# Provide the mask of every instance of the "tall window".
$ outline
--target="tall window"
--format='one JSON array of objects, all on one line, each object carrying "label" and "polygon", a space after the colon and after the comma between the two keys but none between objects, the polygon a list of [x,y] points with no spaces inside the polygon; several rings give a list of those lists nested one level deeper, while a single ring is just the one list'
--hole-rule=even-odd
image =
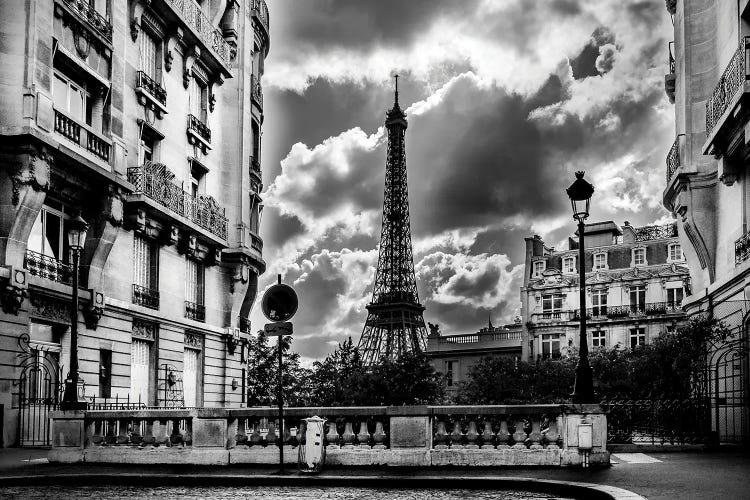
[{"label": "tall window", "polygon": [[592,312],[594,316],[606,316],[607,312],[607,299],[608,291],[605,289],[596,289],[592,291]]},{"label": "tall window", "polygon": [[183,383],[184,403],[186,407],[196,407],[198,403],[199,377],[200,369],[200,350],[185,347],[184,351],[183,366]]},{"label": "tall window", "polygon": [[683,290],[682,286],[677,288],[667,288],[667,302],[669,307],[672,308],[680,307],[683,299]]},{"label": "tall window", "polygon": [[603,330],[592,331],[592,347],[606,347],[606,334]]},{"label": "tall window", "polygon": [[158,245],[153,241],[136,234],[134,237],[133,268],[134,272],[133,279],[134,286],[133,295],[133,302],[139,305],[155,309],[159,309],[159,271],[158,273],[159,262]]},{"label": "tall window", "polygon": [[140,141],[138,155],[139,155],[138,162],[139,165],[144,165],[145,163],[153,161],[154,143],[155,142],[143,136]]},{"label": "tall window", "polygon": [[630,331],[630,345],[631,349],[635,349],[636,347],[641,345],[645,345],[646,341],[645,328],[631,328]]},{"label": "tall window", "polygon": [[64,262],[69,262],[69,257],[68,244],[66,234],[67,224],[71,210],[61,204],[48,199],[43,206],[33,226],[28,242],[28,249],[32,251],[55,259]]},{"label": "tall window", "polygon": [[645,301],[646,287],[647,286],[643,285],[630,286],[629,296],[630,300],[630,308],[631,312],[643,312],[645,309]]},{"label": "tall window", "polygon": [[606,269],[607,267],[607,253],[598,253],[593,255],[593,270]]},{"label": "tall window", "polygon": [[541,276],[543,271],[545,270],[546,264],[544,260],[533,261],[533,276],[535,277],[539,277]]},{"label": "tall window", "polygon": [[575,258],[573,257],[567,257],[563,259],[563,273],[567,274],[571,274],[575,273]]},{"label": "tall window", "polygon": [[99,396],[103,398],[107,398],[111,397],[112,374],[111,375],[112,367],[112,351],[107,349],[100,349],[99,376]]},{"label": "tall window", "polygon": [[669,261],[683,261],[683,256],[680,244],[674,243],[669,245],[668,250],[668,255]]},{"label": "tall window", "polygon": [[91,125],[92,121],[92,114],[93,100],[90,93],[87,90],[84,82],[79,82],[64,72],[60,69],[55,69],[52,93],[54,107],[65,115],[80,123]]},{"label": "tall window", "polygon": [[641,266],[646,265],[646,248],[634,248],[633,251],[632,258],[633,262],[633,266]]},{"label": "tall window", "polygon": [[145,340],[133,338],[131,345],[131,359],[130,396],[131,402],[137,403],[139,402],[148,404],[149,400],[150,370],[150,358],[151,342]]},{"label": "tall window", "polygon": [[186,259],[186,301],[200,305],[204,305],[204,266],[200,263],[191,259]]},{"label": "tall window", "polygon": [[189,95],[189,101],[190,113],[204,123],[207,123],[207,112],[208,104],[207,85],[198,79],[194,78],[190,80]]},{"label": "tall window", "polygon": [[151,79],[158,83],[160,82],[159,71],[159,62],[158,51],[159,43],[157,39],[151,35],[148,31],[144,30],[139,38],[140,42],[140,49],[139,60],[140,70],[144,72]]},{"label": "tall window", "polygon": [[560,358],[560,340],[558,334],[542,334],[541,338],[542,356],[545,360],[546,359]]},{"label": "tall window", "polygon": [[456,386],[459,380],[458,367],[458,361],[454,360],[450,360],[445,362],[445,373],[446,383],[448,387]]}]

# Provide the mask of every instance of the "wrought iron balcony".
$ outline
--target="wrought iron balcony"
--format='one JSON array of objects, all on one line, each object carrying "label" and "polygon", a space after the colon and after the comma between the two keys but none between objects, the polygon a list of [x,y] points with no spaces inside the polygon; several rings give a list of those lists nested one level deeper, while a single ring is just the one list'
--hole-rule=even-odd
[{"label": "wrought iron balcony", "polygon": [[677,137],[674,142],[666,158],[666,182],[669,186],[670,181],[677,170],[679,170],[681,163],[679,152],[679,137]]},{"label": "wrought iron balcony", "polygon": [[638,227],[634,228],[636,242],[673,238],[678,237],[677,228],[676,224],[670,222],[670,224],[651,226]]},{"label": "wrought iron balcony", "polygon": [[239,328],[241,332],[246,333],[251,333],[251,322],[249,318],[244,317],[240,317],[239,322]]},{"label": "wrought iron balcony", "polygon": [[193,131],[207,142],[210,143],[211,141],[211,130],[205,123],[195,116],[189,113],[188,118],[188,129]]},{"label": "wrought iron balcony", "polygon": [[251,78],[251,96],[254,103],[262,110],[263,108],[263,95],[261,82],[259,77],[252,75]]},{"label": "wrought iron balcony", "polygon": [[148,197],[178,215],[187,219],[220,238],[226,241],[228,228],[228,220],[225,215],[225,209],[213,197],[204,195],[196,197],[186,192],[172,181],[173,176],[163,163],[146,162],[143,166],[128,168],[128,181],[134,185],[134,194]]},{"label": "wrought iron balcony", "polygon": [[159,300],[160,298],[158,290],[147,288],[133,283],[133,292],[132,301],[134,304],[153,309],[159,309]]},{"label": "wrought iron balcony", "polygon": [[265,0],[253,0],[252,5],[252,14],[253,18],[257,20],[264,29],[267,36],[269,33],[270,19],[267,5]]},{"label": "wrought iron balcony", "polygon": [[182,20],[189,29],[194,32],[203,44],[214,52],[225,66],[231,69],[231,49],[229,44],[225,41],[221,30],[213,26],[201,7],[193,0],[164,0]]},{"label": "wrought iron balcony", "polygon": [[90,152],[105,162],[109,163],[111,146],[111,141],[94,131],[88,126],[80,123],[55,109],[54,112],[54,128],[55,132]]},{"label": "wrought iron balcony", "polygon": [[137,74],[136,87],[141,87],[151,94],[156,100],[164,106],[166,106],[167,92],[161,85],[151,78],[143,71],[138,71]]},{"label": "wrought iron balcony", "polygon": [[72,276],[73,278],[72,266],[54,258],[31,250],[27,250],[25,255],[24,266],[29,272],[30,275],[68,285],[72,285]]},{"label": "wrought iron balcony", "polygon": [[96,11],[89,0],[62,0],[65,5],[90,28],[98,35],[108,42],[112,43],[112,34],[113,30],[112,25],[109,20]]},{"label": "wrought iron balcony", "polygon": [[750,258],[750,233],[747,233],[735,241],[735,264],[738,265]]},{"label": "wrought iron balcony", "polygon": [[[586,309],[586,316],[587,320],[596,321],[603,321],[610,319],[651,316],[657,315],[681,313],[682,311],[680,304],[672,302],[657,302],[653,303],[635,304],[610,306],[600,306]],[[580,310],[574,310],[571,321],[580,321]]]},{"label": "wrought iron balcony", "polygon": [[744,92],[745,83],[748,79],[748,75],[746,61],[746,54],[747,48],[750,43],[750,37],[744,37],[740,42],[739,46],[723,73],[709,98],[706,102],[706,135],[710,137],[714,128],[720,125],[721,118],[733,103],[739,94]]},{"label": "wrought iron balcony", "polygon": [[251,156],[250,161],[250,173],[251,175],[255,175],[258,179],[262,180],[262,173],[261,169],[260,164],[257,158]]},{"label": "wrought iron balcony", "polygon": [[250,240],[251,248],[259,252],[260,253],[262,253],[263,247],[263,241],[259,236],[252,232],[249,232],[250,236]]},{"label": "wrought iron balcony", "polygon": [[201,304],[194,303],[189,301],[185,301],[185,317],[192,320],[201,322],[205,322],[205,306]]}]

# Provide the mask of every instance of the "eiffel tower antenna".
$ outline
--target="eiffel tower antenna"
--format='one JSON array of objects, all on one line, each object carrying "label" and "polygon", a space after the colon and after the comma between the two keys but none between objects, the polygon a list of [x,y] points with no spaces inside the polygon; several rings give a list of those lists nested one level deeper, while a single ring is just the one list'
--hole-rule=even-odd
[{"label": "eiffel tower antenna", "polygon": [[408,352],[422,352],[425,348],[426,330],[423,315],[424,307],[420,304],[416,284],[411,241],[405,146],[406,116],[398,104],[398,74],[395,78],[395,96],[393,108],[387,112],[385,125],[388,133],[388,140],[382,225],[378,264],[376,272],[372,300],[367,306],[368,314],[358,347],[365,365],[372,365],[384,359],[395,359]]}]

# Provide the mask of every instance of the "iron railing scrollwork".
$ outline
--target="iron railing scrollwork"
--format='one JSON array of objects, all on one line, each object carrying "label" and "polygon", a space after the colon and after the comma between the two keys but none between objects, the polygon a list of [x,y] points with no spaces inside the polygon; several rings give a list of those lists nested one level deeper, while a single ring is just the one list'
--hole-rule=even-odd
[{"label": "iron railing scrollwork", "polygon": [[194,303],[189,301],[185,301],[185,317],[192,320],[201,322],[205,322],[205,306],[201,304]]},{"label": "iron railing scrollwork", "polygon": [[188,118],[188,129],[195,131],[198,135],[204,139],[209,143],[211,142],[211,131],[209,127],[197,117],[189,113]]},{"label": "iron railing scrollwork", "polygon": [[251,95],[252,99],[258,106],[261,110],[263,107],[263,95],[261,82],[259,77],[252,75],[251,78]]},{"label": "iron railing scrollwork", "polygon": [[738,49],[732,57],[720,78],[711,95],[706,102],[706,134],[709,136],[721,117],[727,109],[737,93],[744,86],[744,82],[748,79],[746,57],[746,51],[747,47],[750,42],[750,37],[744,37],[740,42]]},{"label": "iron railing scrollwork", "polygon": [[666,158],[666,181],[668,185],[673,176],[676,171],[680,168],[681,164],[679,153],[679,137],[675,139]]},{"label": "iron railing scrollwork", "polygon": [[211,48],[219,57],[222,63],[231,69],[231,49],[228,43],[224,39],[221,30],[213,26],[207,16],[199,5],[193,0],[165,0],[180,16],[190,29],[197,33],[199,37],[205,46]]},{"label": "iron railing scrollwork", "polygon": [[255,157],[251,157],[250,160],[250,173],[255,175],[260,178],[262,177],[262,173],[259,161]]},{"label": "iron railing scrollwork", "polygon": [[[593,321],[611,319],[633,317],[637,317],[649,315],[657,315],[683,313],[680,304],[675,302],[654,302],[652,303],[617,305],[612,305],[598,306],[586,309],[586,318]],[[574,310],[572,316],[572,321],[580,321],[580,310]]]},{"label": "iron railing scrollwork", "polygon": [[608,444],[644,444],[665,445],[706,444],[709,440],[711,429],[710,404],[708,398],[693,398],[681,400],[615,400],[605,401],[600,404],[607,414]]},{"label": "iron railing scrollwork", "polygon": [[735,241],[735,264],[738,265],[746,260],[750,257],[750,233],[747,233]]},{"label": "iron railing scrollwork", "polygon": [[265,0],[253,0],[252,5],[252,11],[253,15],[260,23],[267,33],[269,32],[270,18],[267,5]]},{"label": "iron railing scrollwork", "polygon": [[143,71],[137,71],[137,77],[136,86],[141,87],[148,91],[158,102],[165,106],[166,106],[167,93],[165,89],[158,83],[150,77]]},{"label": "iron railing scrollwork", "polygon": [[141,194],[155,201],[180,216],[184,217],[222,239],[227,240],[228,220],[225,214],[225,209],[213,197],[206,195],[200,195],[196,197],[184,190],[173,182],[174,176],[164,164],[152,162],[146,162],[142,166],[128,168],[128,181],[134,185],[134,194]]},{"label": "iron railing scrollwork", "polygon": [[152,289],[135,284],[133,284],[133,293],[132,300],[134,304],[153,309],[159,309],[160,297],[158,290]]},{"label": "iron railing scrollwork", "polygon": [[72,285],[72,276],[73,278],[72,266],[54,258],[28,249],[25,256],[24,267],[28,270],[30,275],[36,276],[63,284]]},{"label": "iron railing scrollwork", "polygon": [[98,12],[91,4],[88,0],[64,0],[65,4],[73,11],[93,29],[93,31],[110,43],[112,42],[113,27],[109,20]]}]

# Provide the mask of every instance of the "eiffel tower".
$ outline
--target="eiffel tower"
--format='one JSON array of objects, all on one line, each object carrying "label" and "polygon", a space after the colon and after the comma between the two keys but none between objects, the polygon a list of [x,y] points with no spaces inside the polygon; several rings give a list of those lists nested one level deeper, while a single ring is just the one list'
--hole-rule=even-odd
[{"label": "eiffel tower", "polygon": [[376,272],[372,300],[367,306],[368,315],[358,347],[365,365],[372,365],[383,359],[394,359],[407,352],[415,351],[422,352],[425,348],[426,331],[423,316],[424,307],[420,304],[416,285],[411,240],[405,149],[405,131],[407,127],[406,115],[400,108],[398,100],[398,75],[396,75],[394,107],[387,112],[385,124],[388,135],[388,140],[382,225],[378,264]]}]

